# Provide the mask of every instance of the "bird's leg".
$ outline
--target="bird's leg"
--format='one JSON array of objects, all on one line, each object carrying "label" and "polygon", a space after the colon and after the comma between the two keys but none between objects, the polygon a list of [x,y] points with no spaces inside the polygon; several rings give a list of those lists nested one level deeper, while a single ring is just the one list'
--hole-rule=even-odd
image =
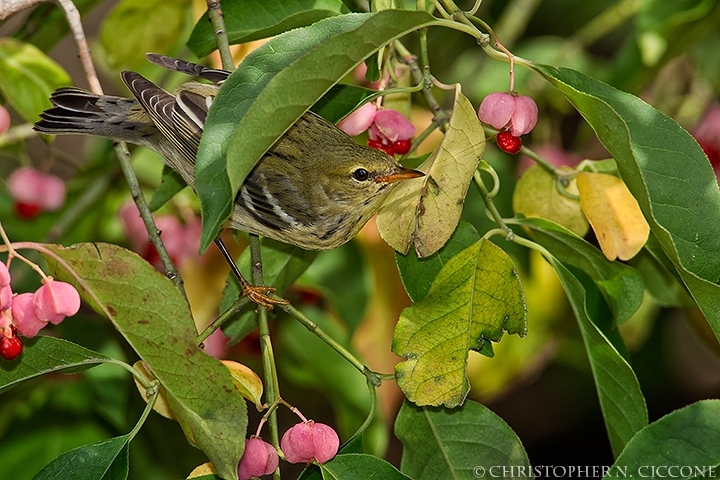
[{"label": "bird's leg", "polygon": [[218,236],[215,240],[216,245],[234,273],[240,284],[243,294],[249,298],[252,302],[271,310],[274,305],[284,305],[288,303],[287,300],[268,296],[276,290],[274,287],[260,285],[255,286],[249,283],[242,275],[234,261],[230,255],[221,239]]}]

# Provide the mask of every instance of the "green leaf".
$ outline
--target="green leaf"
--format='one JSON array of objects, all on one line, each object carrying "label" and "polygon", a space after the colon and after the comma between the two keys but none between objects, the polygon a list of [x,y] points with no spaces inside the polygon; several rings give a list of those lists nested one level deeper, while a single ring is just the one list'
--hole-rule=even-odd
[{"label": "green leaf", "polygon": [[709,161],[693,137],[673,120],[636,97],[573,70],[536,64],[536,69],[552,84],[563,93],[588,121],[602,142],[616,160],[620,174],[640,206],[654,234],[677,269],[696,302],[706,317],[717,338],[720,339],[720,288],[717,284],[720,274],[720,200],[720,189]]},{"label": "green leaf", "polygon": [[[223,0],[222,6],[225,22],[225,26],[230,44],[238,44],[274,36],[293,29],[310,25],[324,18],[349,12],[341,0],[295,0],[291,2],[280,0]],[[218,49],[211,23],[206,12],[198,21],[188,41],[187,45],[193,53],[199,57],[203,57]]]},{"label": "green leaf", "polygon": [[103,47],[107,55],[107,60],[111,67],[117,69],[126,68],[134,68],[145,62],[145,53],[149,52],[166,53],[177,44],[178,36],[185,28],[191,4],[189,0],[177,0],[169,2],[162,0],[122,0],[113,9],[105,19],[101,27],[100,38]]},{"label": "green leaf", "polygon": [[464,200],[485,148],[484,130],[470,101],[461,93],[459,84],[455,91],[455,101],[448,129],[441,143],[432,154],[418,169],[427,175],[416,181],[401,183],[391,192],[378,213],[377,224],[383,239],[398,252],[406,254],[412,246],[420,257],[426,257],[438,251],[448,240],[456,228],[461,216]]},{"label": "green leaf", "polygon": [[339,84],[333,86],[325,95],[312,106],[310,110],[326,119],[332,123],[337,123],[350,113],[361,104],[363,100],[376,92],[368,88],[352,85],[345,85]]},{"label": "green leaf", "polygon": [[[529,474],[518,478],[532,478],[530,462],[519,438],[503,420],[483,405],[469,400],[462,407],[455,409],[416,407],[405,401],[395,422],[395,433],[404,445],[401,467],[401,471],[415,480],[425,480],[491,477],[504,478],[516,478],[502,473],[502,467],[515,467],[514,472],[524,469]],[[490,468],[498,468],[498,475],[493,475]]]},{"label": "green leaf", "polygon": [[90,445],[82,446],[64,453],[47,465],[33,477],[33,480],[47,480],[65,478],[70,474],[74,480],[125,480],[129,472],[129,435],[125,435]]},{"label": "green leaf", "polygon": [[445,264],[458,253],[478,241],[480,236],[471,224],[461,221],[453,234],[445,245],[436,253],[428,257],[420,259],[412,249],[408,254],[402,255],[396,252],[395,257],[399,272],[406,291],[414,303],[425,297],[434,279]]},{"label": "green leaf", "polygon": [[0,359],[0,394],[23,381],[53,372],[60,372],[71,373],[90,368],[112,360],[106,356],[62,339],[44,336],[39,336],[32,339],[26,339],[23,352],[19,358],[11,361]]},{"label": "green leaf", "polygon": [[71,80],[63,68],[34,46],[11,38],[0,38],[0,90],[5,98],[26,122],[36,122],[39,118],[39,114],[44,110],[52,106],[49,100],[50,95],[57,87],[71,85]]},{"label": "green leaf", "polygon": [[559,261],[582,270],[590,276],[602,293],[605,300],[611,308],[616,324],[624,323],[639,308],[643,298],[644,284],[642,277],[636,270],[622,263],[608,261],[598,249],[583,239],[561,226],[547,220],[536,218],[518,219],[517,223],[531,229],[535,241],[550,251]]},{"label": "green leaf", "polygon": [[442,405],[452,407],[462,404],[469,391],[469,385],[466,375],[468,350],[480,350],[486,340],[499,341],[504,332],[524,336],[527,331],[527,313],[521,283],[512,259],[501,249],[490,241],[482,239],[449,260],[439,272],[425,298],[404,310],[397,324],[393,344],[393,351],[407,360],[396,364],[395,372],[398,384],[410,401],[420,405]]},{"label": "green leaf", "polygon": [[[512,201],[513,211],[526,217],[540,217],[557,223],[580,236],[584,236],[589,228],[589,223],[582,211],[580,202],[561,193],[555,176],[539,165],[534,165],[525,171],[515,185]],[[577,181],[573,178],[566,188],[567,192],[576,195],[578,194]]]},{"label": "green leaf", "polygon": [[163,166],[162,181],[160,185],[154,193],[147,207],[153,212],[157,211],[160,208],[174,196],[187,186],[185,182],[179,174],[168,166]]},{"label": "green leaf", "polygon": [[[316,257],[317,253],[270,239],[261,238],[261,256],[263,264],[263,279],[266,285],[274,287],[277,293],[282,295],[308,267]],[[256,304],[249,304],[231,321],[223,326],[223,333],[230,338],[230,342],[234,343],[240,340],[251,330],[256,327]],[[221,311],[227,310],[242,293],[238,281],[231,271],[220,304]],[[246,248],[237,261],[237,265],[245,278],[251,278],[251,262],[250,249]]]},{"label": "green leaf", "polygon": [[400,472],[390,463],[374,455],[352,453],[338,455],[330,461],[320,466],[324,480],[341,480],[345,479],[350,480],[361,478],[372,478],[374,477],[385,480],[410,480],[410,478]]},{"label": "green leaf", "polygon": [[717,469],[720,464],[720,400],[704,400],[692,404],[668,414],[639,431],[629,442],[614,464],[605,478],[616,478],[626,472],[631,476],[643,476],[649,478],[664,478],[668,476],[681,479],[716,478]]},{"label": "green leaf", "polygon": [[583,285],[567,267],[552,256],[548,259],[555,269],[566,292],[578,322],[590,362],[607,431],[615,457],[621,452],[629,440],[641,429],[647,425],[648,415],[644,398],[634,371],[601,330],[595,324],[587,307],[588,295]]},{"label": "green leaf", "polygon": [[320,252],[308,269],[299,280],[302,287],[306,287],[318,291],[328,302],[332,309],[336,309],[343,321],[352,332],[362,324],[371,294],[371,278],[372,262],[360,262],[358,258],[363,258],[364,252],[359,242],[349,242],[338,248]]},{"label": "green leaf", "polygon": [[169,404],[190,442],[203,450],[222,476],[229,479],[237,479],[237,464],[242,454],[247,423],[245,402],[235,389],[228,370],[216,359],[204,353],[195,343],[197,333],[186,301],[171,281],[134,253],[113,245],[99,244],[81,244],[68,248],[52,245],[47,246],[84,280],[90,291],[80,286],[68,270],[51,255],[44,255],[53,277],[76,285],[83,300],[99,313],[108,317],[128,342],[149,366],[166,391]]},{"label": "green leaf", "polygon": [[[18,39],[34,45],[43,52],[50,52],[57,43],[67,36],[69,29],[68,21],[62,9],[53,4],[38,4],[32,11],[23,25],[13,36]],[[103,1],[101,0],[74,0],[73,3],[83,17]]]},{"label": "green leaf", "polygon": [[327,18],[308,27],[290,31],[276,37],[249,54],[223,85],[210,108],[198,153],[196,168],[196,187],[201,203],[203,230],[201,241],[201,251],[205,250],[231,212],[234,199],[246,176],[263,155],[302,114],[360,62],[383,45],[415,29],[435,23],[435,18],[424,12],[388,11],[377,14],[350,14]]}]

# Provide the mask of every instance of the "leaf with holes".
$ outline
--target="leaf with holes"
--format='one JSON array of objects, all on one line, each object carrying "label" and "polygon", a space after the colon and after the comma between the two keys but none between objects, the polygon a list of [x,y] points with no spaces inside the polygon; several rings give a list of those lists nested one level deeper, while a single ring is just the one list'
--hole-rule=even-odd
[{"label": "leaf with holes", "polygon": [[442,405],[453,407],[462,404],[469,391],[469,385],[466,375],[468,350],[481,350],[485,341],[499,341],[504,332],[524,336],[527,331],[526,307],[522,287],[512,259],[500,248],[488,240],[481,239],[449,260],[438,274],[425,297],[403,311],[397,324],[393,344],[393,351],[406,359],[395,367],[397,382],[409,400],[419,405]]}]

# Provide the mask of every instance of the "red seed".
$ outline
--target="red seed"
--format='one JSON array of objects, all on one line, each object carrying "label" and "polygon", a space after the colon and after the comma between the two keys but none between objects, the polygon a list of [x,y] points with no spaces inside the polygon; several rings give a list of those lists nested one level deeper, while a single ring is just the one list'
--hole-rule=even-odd
[{"label": "red seed", "polygon": [[20,338],[15,335],[10,337],[2,336],[0,339],[0,355],[7,360],[12,360],[21,354],[23,347],[23,343]]},{"label": "red seed", "polygon": [[512,154],[517,154],[520,150],[522,146],[522,141],[520,137],[516,137],[512,135],[509,131],[503,131],[498,133],[496,137],[496,142],[499,148],[503,151]]},{"label": "red seed", "polygon": [[393,156],[395,152],[394,151],[391,145],[386,145],[384,144],[380,141],[376,140],[368,139],[367,144],[370,147],[379,150],[383,151],[388,154],[388,155]]},{"label": "red seed", "polygon": [[409,152],[411,147],[412,143],[411,139],[401,139],[393,142],[392,147],[394,153],[398,154],[403,155]]},{"label": "red seed", "polygon": [[15,209],[16,213],[20,218],[27,219],[31,219],[35,217],[40,213],[41,209],[39,204],[19,202],[15,204]]}]

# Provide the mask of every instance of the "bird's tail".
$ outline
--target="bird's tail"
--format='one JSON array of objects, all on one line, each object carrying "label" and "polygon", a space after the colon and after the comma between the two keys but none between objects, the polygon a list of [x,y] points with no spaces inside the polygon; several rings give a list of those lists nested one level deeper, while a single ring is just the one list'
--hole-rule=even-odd
[{"label": "bird's tail", "polygon": [[146,114],[134,99],[95,94],[79,88],[71,87],[58,88],[49,98],[54,106],[40,114],[40,120],[33,126],[36,131],[47,134],[81,134],[105,136],[117,140],[143,144],[142,138],[154,134],[147,128],[154,129]]}]

